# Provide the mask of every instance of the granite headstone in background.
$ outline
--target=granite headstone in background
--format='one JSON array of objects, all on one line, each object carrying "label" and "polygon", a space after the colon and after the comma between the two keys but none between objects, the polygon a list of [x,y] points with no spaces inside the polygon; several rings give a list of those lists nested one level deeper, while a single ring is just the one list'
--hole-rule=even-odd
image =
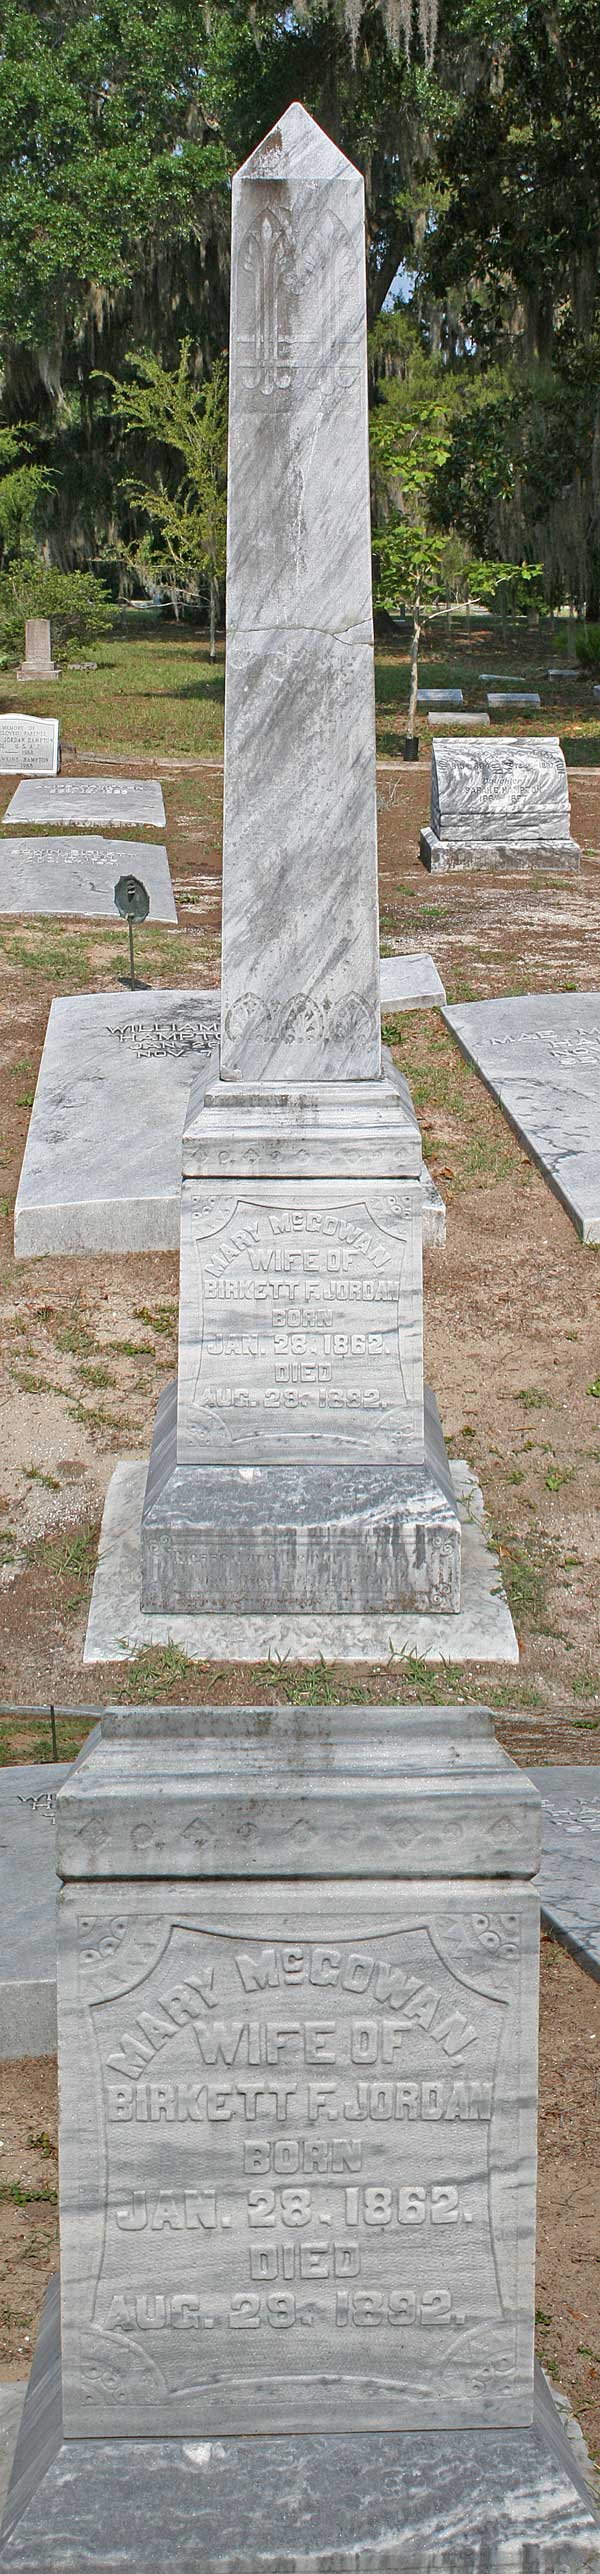
[{"label": "granite headstone in background", "polygon": [[522,871],[534,864],[554,870],[578,868],[580,849],[571,836],[567,769],[558,739],[528,740],[511,738],[476,742],[435,741],[432,749],[431,825],[420,833],[420,856],[430,872],[491,868]]},{"label": "granite headstone in background", "polygon": [[[0,715],[0,775],[10,776],[27,774],[33,778],[56,778],[60,764],[59,743],[59,725],[57,719],[41,718],[17,712]],[[55,791],[50,788],[26,787],[17,790],[17,794],[41,796],[43,800]],[[16,800],[14,796],[9,809],[11,813]]]},{"label": "granite headstone in background", "polygon": [[464,704],[463,693],[460,688],[449,689],[424,687],[417,690],[417,707],[425,709],[447,709],[458,710],[462,709]]},{"label": "granite headstone in background", "polygon": [[59,669],[52,659],[51,626],[49,619],[42,617],[27,620],[25,626],[25,658],[17,673],[19,680],[34,679],[38,681],[59,679]]},{"label": "granite headstone in background", "polygon": [[600,1242],[600,993],[581,992],[526,995],[448,1008],[443,1013],[463,1052],[474,1065],[575,1224],[583,1242]]},{"label": "granite headstone in background", "polygon": [[514,688],[488,692],[488,706],[491,713],[497,713],[513,708],[518,711],[541,711],[541,701],[538,691],[520,691]]},{"label": "granite headstone in background", "polygon": [[216,1609],[348,1611],[436,1607],[449,1616],[460,1606],[460,1523],[435,1406],[425,1410],[423,1379],[421,1138],[407,1087],[388,1057],[381,1068],[367,399],[364,192],[361,176],[296,103],[238,173],[233,185],[222,982],[220,1079],[202,1078],[191,1096],[183,1141],[179,1374],[157,1412],[142,1523],[142,1607],[176,1616]]}]

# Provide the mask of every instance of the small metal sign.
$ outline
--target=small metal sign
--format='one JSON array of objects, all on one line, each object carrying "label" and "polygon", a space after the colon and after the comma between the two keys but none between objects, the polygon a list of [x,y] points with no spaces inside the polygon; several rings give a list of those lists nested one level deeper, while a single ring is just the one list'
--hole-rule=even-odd
[{"label": "small metal sign", "polygon": [[142,921],[147,918],[150,907],[150,899],[144,884],[131,873],[120,877],[114,888],[114,899],[116,907],[121,916],[132,922]]},{"label": "small metal sign", "polygon": [[134,962],[133,927],[134,922],[142,922],[147,918],[150,907],[150,900],[147,890],[142,881],[132,874],[126,874],[119,878],[114,888],[114,901],[120,916],[127,920],[129,933],[130,969],[130,981],[132,990],[136,988],[136,982]]}]

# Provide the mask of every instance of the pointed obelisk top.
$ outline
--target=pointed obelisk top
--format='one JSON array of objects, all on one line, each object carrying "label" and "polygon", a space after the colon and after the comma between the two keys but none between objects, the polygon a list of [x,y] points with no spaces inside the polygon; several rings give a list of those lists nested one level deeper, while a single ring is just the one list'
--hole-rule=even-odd
[{"label": "pointed obelisk top", "polygon": [[362,177],[299,104],[294,103],[238,172],[233,187],[221,1067],[224,1078],[273,1083],[373,1078],[381,1068],[376,845],[375,746],[367,409],[364,193]]},{"label": "pointed obelisk top", "polygon": [[303,185],[317,182],[321,184],[350,172],[362,193],[362,176],[300,102],[294,101],[236,172],[233,189],[248,181],[294,184],[299,177]]}]

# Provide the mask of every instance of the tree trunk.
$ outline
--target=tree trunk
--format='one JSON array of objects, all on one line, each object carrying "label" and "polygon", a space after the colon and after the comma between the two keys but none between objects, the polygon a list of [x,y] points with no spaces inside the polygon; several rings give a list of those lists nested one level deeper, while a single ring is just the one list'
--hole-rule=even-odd
[{"label": "tree trunk", "polygon": [[420,604],[418,601],[413,613],[413,633],[411,647],[410,683],[408,713],[406,727],[406,737],[410,739],[414,738],[418,684],[418,661],[421,632],[420,615]]}]

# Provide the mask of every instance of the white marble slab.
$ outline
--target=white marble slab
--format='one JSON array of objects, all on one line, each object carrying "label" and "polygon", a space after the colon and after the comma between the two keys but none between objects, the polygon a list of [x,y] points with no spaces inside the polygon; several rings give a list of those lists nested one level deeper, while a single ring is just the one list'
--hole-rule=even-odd
[{"label": "white marble slab", "polygon": [[540,711],[541,703],[539,693],[532,691],[520,691],[515,688],[487,692],[490,713],[498,713],[510,708],[521,711]]},{"label": "white marble slab", "polygon": [[542,1913],[550,1929],[595,1979],[600,1981],[600,1766],[537,1767],[529,1773],[543,1798],[541,1889]]},{"label": "white marble slab", "polygon": [[82,778],[64,776],[47,784],[23,781],[14,794],[4,816],[4,824],[27,824],[125,827],[133,823],[159,829],[165,828],[165,813],[162,790],[157,781],[106,777]]},{"label": "white marble slab", "polygon": [[0,838],[0,915],[61,915],[107,919],[123,933],[124,924],[114,906],[114,885],[124,871],[143,881],[150,898],[150,918],[176,926],[177,916],[166,847],[151,843],[85,838]]},{"label": "white marble slab", "polygon": [[29,1763],[0,1769],[0,1870],[2,1881],[2,1908],[0,1916],[0,2057],[8,2060],[55,2052],[56,2044],[56,1893],[54,1805],[57,1790],[68,1774],[68,1763]]},{"label": "white marble slab", "polygon": [[485,671],[478,674],[480,683],[486,687],[502,689],[522,688],[526,683],[526,674],[511,674]]},{"label": "white marble slab", "polygon": [[600,993],[538,994],[448,1008],[443,1014],[468,1060],[473,1063],[575,1225],[584,1243],[600,1243]]},{"label": "white marble slab", "polygon": [[[59,724],[57,719],[34,717],[18,710],[14,712],[0,715],[0,775],[22,775],[55,778],[60,764]],[[38,791],[43,795],[50,790],[43,788]]]},{"label": "white marble slab", "polygon": [[417,690],[417,707],[424,709],[450,709],[457,710],[462,709],[464,702],[463,693],[460,688],[448,689],[423,687]]},{"label": "white marble slab", "polygon": [[584,675],[578,666],[553,666],[548,669],[547,674],[548,679],[554,682],[565,680],[578,680]]},{"label": "white marble slab", "polygon": [[461,1523],[461,1609],[454,1615],[419,1612],[399,1618],[383,1615],[331,1618],[272,1615],[196,1617],[140,1610],[140,1536],[148,1461],[125,1459],[114,1470],[106,1500],[84,1652],[84,1662],[128,1661],[146,1645],[176,1643],[192,1661],[260,1661],[313,1663],[321,1657],[341,1663],[382,1662],[413,1655],[430,1662],[519,1662],[519,1648],[503,1587],[499,1563],[486,1530],[481,1492],[467,1464],[453,1461],[450,1471]]},{"label": "white marble slab", "polygon": [[[177,1248],[179,1242],[182,1132],[192,1081],[219,1047],[220,993],[157,988],[132,994],[124,990],[54,1000],[51,1007],[15,1208],[15,1251],[18,1258],[93,1252]],[[431,958],[382,959],[382,1001],[390,1012],[446,997]],[[428,1172],[424,1172],[424,1241],[438,1243],[445,1238],[445,1205]]]},{"label": "white marble slab", "polygon": [[446,997],[442,980],[431,956],[423,952],[416,955],[381,956],[380,961],[380,993],[382,1014],[393,1013],[430,1004],[442,1006]]},{"label": "white marble slab", "polygon": [[428,728],[432,734],[451,733],[469,735],[487,731],[491,725],[490,715],[483,710],[453,714],[444,713],[428,714]]}]

